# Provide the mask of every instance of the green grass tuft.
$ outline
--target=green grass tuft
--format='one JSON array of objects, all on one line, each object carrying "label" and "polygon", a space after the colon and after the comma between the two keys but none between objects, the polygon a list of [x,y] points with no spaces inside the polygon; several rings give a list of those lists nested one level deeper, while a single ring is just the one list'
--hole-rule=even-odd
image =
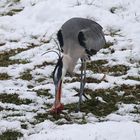
[{"label": "green grass tuft", "polygon": [[129,76],[124,79],[127,79],[133,80],[140,81],[140,77]]},{"label": "green grass tuft", "polygon": [[39,84],[40,83],[46,80],[46,78],[39,78],[36,80]]},{"label": "green grass tuft", "polygon": [[40,89],[38,90],[34,90],[37,94],[39,96],[45,96],[49,98],[47,99],[50,99],[54,97],[50,94],[48,89]]},{"label": "green grass tuft", "polygon": [[0,73],[0,80],[7,80],[11,78],[7,73]]},{"label": "green grass tuft", "polygon": [[25,104],[29,105],[28,104],[32,103],[32,100],[28,99],[21,99],[17,96],[20,96],[16,94],[10,94],[2,93],[4,94],[0,94],[0,102],[5,103],[12,103],[18,105]]},{"label": "green grass tuft", "polygon": [[129,69],[129,67],[124,65],[119,65],[109,66],[105,66],[103,65],[109,63],[105,60],[98,60],[96,61],[92,61],[91,63],[87,63],[87,69],[90,70],[91,70],[95,73],[107,73],[113,76],[119,76],[127,74],[127,72]]},{"label": "green grass tuft", "polygon": [[27,129],[28,128],[27,124],[21,124],[21,128],[23,129]]},{"label": "green grass tuft", "polygon": [[33,78],[31,72],[30,74],[31,70],[27,69],[29,70],[24,71],[26,72],[21,73],[20,79],[27,80],[29,81],[33,79],[31,78]]},{"label": "green grass tuft", "polygon": [[[140,102],[140,87],[138,84],[137,86],[121,85],[120,87],[116,87],[112,89],[98,89],[94,91],[89,89],[84,89],[84,93],[90,96],[91,98],[91,99],[84,101],[81,105],[81,111],[87,113],[92,113],[98,117],[103,117],[108,115],[113,112],[118,110],[118,105],[119,103],[130,104],[139,104]],[[77,107],[77,103],[71,103],[73,104],[69,104],[65,105],[65,109],[69,111],[69,113],[75,111]],[[100,101],[97,97],[99,97],[105,102]],[[121,95],[117,94],[121,92],[124,93]],[[78,93],[79,91],[79,89],[75,89],[77,90]]]},{"label": "green grass tuft", "polygon": [[0,66],[5,67],[3,66],[8,67],[6,66],[11,65],[17,63],[18,65],[19,61],[20,60],[11,60],[9,59],[11,56],[16,54],[15,51],[11,50],[12,51],[0,53]]},{"label": "green grass tuft", "polygon": [[20,138],[24,135],[20,132],[15,131],[11,130],[9,130],[5,132],[0,135],[0,140],[18,140],[18,138]]},{"label": "green grass tuft", "polygon": [[109,48],[111,45],[112,47],[114,43],[112,42],[106,42],[105,46],[103,47],[105,48]]}]

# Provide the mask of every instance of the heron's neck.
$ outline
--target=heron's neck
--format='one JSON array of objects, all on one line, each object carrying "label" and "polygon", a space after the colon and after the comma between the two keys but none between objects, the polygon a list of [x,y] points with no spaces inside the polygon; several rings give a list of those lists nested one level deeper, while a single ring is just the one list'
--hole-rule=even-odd
[{"label": "heron's neck", "polygon": [[63,63],[63,69],[64,75],[65,77],[67,70],[70,74],[71,72],[72,74],[75,64],[72,60],[72,59],[69,55],[65,54],[63,56],[63,61],[62,59]]}]

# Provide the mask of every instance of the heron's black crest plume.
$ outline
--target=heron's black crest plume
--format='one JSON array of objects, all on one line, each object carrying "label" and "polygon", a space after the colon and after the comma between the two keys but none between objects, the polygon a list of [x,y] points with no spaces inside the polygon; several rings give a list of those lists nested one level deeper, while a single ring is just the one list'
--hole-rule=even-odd
[{"label": "heron's black crest plume", "polygon": [[[61,56],[61,52],[63,52],[62,47],[61,49],[62,46],[60,45],[62,45],[59,39],[60,38],[61,38],[62,34],[60,33],[57,33],[57,38],[59,42],[59,44],[56,39],[53,38],[53,40],[56,44],[58,48],[58,51],[60,52],[58,52],[54,50],[50,50],[42,54],[43,55],[50,52],[55,52],[58,56],[60,60]],[[61,35],[59,35],[60,37],[58,38],[58,34],[59,34]],[[63,38],[62,36],[62,40],[63,42]]]},{"label": "heron's black crest plume", "polygon": [[[59,51],[59,54],[61,56],[61,52],[63,52],[62,48],[61,48],[60,42],[58,43],[56,39],[53,39],[57,46]],[[58,39],[58,38],[57,38]],[[59,40],[58,41],[59,41]]]},{"label": "heron's black crest plume", "polygon": [[48,51],[42,54],[43,55],[50,52],[53,52],[57,54],[60,59],[61,55],[61,53],[60,55],[57,51],[51,50]]}]

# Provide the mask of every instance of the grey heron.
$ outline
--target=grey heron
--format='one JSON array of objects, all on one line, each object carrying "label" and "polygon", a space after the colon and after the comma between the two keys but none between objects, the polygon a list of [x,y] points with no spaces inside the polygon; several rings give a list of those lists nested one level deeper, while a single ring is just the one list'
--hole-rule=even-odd
[{"label": "grey heron", "polygon": [[97,23],[96,22],[89,19],[81,18],[71,18],[63,24],[57,34],[57,39],[58,39],[61,50],[63,52],[63,56],[60,56],[53,72],[53,79],[55,87],[55,99],[54,104],[51,109],[51,111],[57,113],[62,110],[63,110],[63,105],[61,102],[61,96],[63,79],[67,72],[71,73],[72,74],[76,64],[79,58],[81,59],[81,75],[80,92],[78,108],[80,109],[80,106],[82,99],[83,92],[85,84],[86,72],[86,60],[91,56],[97,53],[105,44],[106,43],[103,31],[102,32],[102,27]]}]

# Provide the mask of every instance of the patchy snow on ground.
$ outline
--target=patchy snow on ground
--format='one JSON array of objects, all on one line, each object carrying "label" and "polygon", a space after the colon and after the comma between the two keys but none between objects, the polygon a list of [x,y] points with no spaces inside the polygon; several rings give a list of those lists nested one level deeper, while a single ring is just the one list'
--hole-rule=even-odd
[{"label": "patchy snow on ground", "polygon": [[[0,3],[0,139],[6,139],[10,130],[12,133],[17,132],[21,133],[20,140],[73,140],[77,139],[84,140],[139,140],[140,136],[140,50],[140,0],[118,0],[116,1],[110,0],[38,0],[1,0]],[[105,48],[100,50],[97,54],[91,57],[91,61],[87,65],[87,82],[85,86],[85,92],[90,100],[83,99],[83,104],[79,113],[74,113],[79,99],[74,95],[78,93],[80,84],[79,76],[80,72],[80,61],[78,61],[74,71],[75,75],[71,78],[68,74],[64,79],[62,101],[66,106],[61,115],[52,116],[48,111],[53,103],[55,94],[52,77],[52,73],[58,58],[57,54],[52,52],[44,54],[48,50],[58,50],[56,43],[56,34],[64,22],[73,17],[80,17],[92,19],[100,24],[103,28],[107,44]]]}]

